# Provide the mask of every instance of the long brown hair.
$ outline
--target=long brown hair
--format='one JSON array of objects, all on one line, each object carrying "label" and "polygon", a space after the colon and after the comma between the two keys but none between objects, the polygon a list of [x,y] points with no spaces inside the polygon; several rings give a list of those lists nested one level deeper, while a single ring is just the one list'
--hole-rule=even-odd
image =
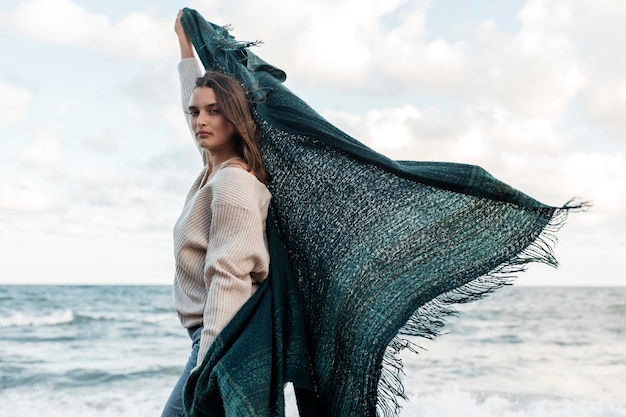
[{"label": "long brown hair", "polygon": [[242,87],[232,78],[219,72],[207,71],[205,75],[196,80],[196,87],[207,87],[213,89],[219,109],[225,118],[235,126],[235,133],[233,139],[236,152],[246,163],[251,172],[263,183],[267,184],[270,178],[262,159],[259,147],[260,133],[251,113],[250,104]]}]

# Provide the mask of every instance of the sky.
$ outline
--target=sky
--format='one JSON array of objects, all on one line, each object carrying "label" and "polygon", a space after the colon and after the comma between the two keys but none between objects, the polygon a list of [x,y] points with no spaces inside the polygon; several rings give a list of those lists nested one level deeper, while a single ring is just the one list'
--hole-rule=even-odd
[{"label": "sky", "polygon": [[240,40],[263,40],[253,52],[288,73],[286,85],[334,124],[377,151],[395,159],[450,161],[480,165],[498,178],[547,204],[560,205],[576,197],[594,204],[588,212],[572,214],[560,233],[556,253],[561,265],[556,269],[534,264],[516,280],[519,285],[626,285],[626,57],[624,50],[626,3],[609,0],[479,0],[473,1],[427,0],[189,1],[3,0],[0,10],[0,284],[171,284],[174,272],[172,228],[201,163],[181,112],[176,65],[180,59],[173,27],[178,8],[195,8],[210,22],[233,25],[233,35]]}]

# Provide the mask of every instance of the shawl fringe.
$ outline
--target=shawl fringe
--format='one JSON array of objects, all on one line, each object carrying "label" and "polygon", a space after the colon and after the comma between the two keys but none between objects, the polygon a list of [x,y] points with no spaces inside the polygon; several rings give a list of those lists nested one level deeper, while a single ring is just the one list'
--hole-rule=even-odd
[{"label": "shawl fringe", "polygon": [[211,43],[224,51],[232,52],[244,50],[250,47],[261,45],[263,42],[262,40],[248,41],[237,41],[230,33],[233,29],[232,25],[228,24],[223,26],[215,26],[213,31],[209,38],[207,44]]},{"label": "shawl fringe", "polygon": [[554,247],[558,240],[556,234],[565,223],[570,212],[585,211],[592,206],[587,202],[577,202],[574,198],[561,207],[553,210],[552,218],[537,239],[517,255],[488,273],[462,286],[438,296],[417,309],[388,345],[383,355],[381,374],[378,387],[377,415],[381,417],[396,417],[402,408],[400,400],[408,401],[402,381],[403,362],[399,354],[405,350],[418,354],[423,348],[413,341],[403,336],[433,340],[440,336],[448,318],[461,315],[453,305],[468,303],[482,299],[504,286],[512,285],[518,273],[524,272],[530,263],[539,263],[558,268],[558,262],[554,255]]}]

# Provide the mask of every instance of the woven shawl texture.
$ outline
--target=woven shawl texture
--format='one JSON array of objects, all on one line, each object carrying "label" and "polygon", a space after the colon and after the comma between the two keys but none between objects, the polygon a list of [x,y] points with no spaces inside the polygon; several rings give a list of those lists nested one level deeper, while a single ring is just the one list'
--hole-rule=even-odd
[{"label": "woven shawl texture", "polygon": [[205,67],[233,76],[244,86],[253,102],[255,118],[262,131],[262,155],[273,180],[268,187],[273,195],[267,224],[271,258],[270,277],[212,345],[200,369],[191,376],[185,389],[185,409],[188,416],[284,416],[283,385],[293,381],[301,416],[353,416],[398,415],[398,398],[404,396],[399,377],[401,363],[395,354],[412,344],[402,338],[404,334],[434,338],[454,303],[473,301],[504,285],[530,261],[557,265],[552,253],[553,235],[572,206],[549,207],[495,179],[480,167],[461,164],[388,160],[331,125],[283,85],[285,74],[248,51],[249,43],[238,43],[226,29],[205,21],[196,11],[185,9],[182,22]]}]

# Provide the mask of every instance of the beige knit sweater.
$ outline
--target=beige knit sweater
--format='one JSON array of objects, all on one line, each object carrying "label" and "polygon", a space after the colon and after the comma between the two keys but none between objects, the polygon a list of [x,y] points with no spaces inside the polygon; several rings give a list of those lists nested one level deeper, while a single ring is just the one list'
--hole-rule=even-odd
[{"label": "beige knit sweater", "polygon": [[[198,360],[201,363],[211,343],[269,274],[269,257],[265,227],[268,207],[271,196],[266,187],[252,174],[239,167],[220,165],[207,175],[206,155],[202,151],[204,167],[188,193],[182,212],[174,228],[174,246],[176,269],[173,294],[175,307],[182,325],[187,328],[203,325]],[[185,59],[179,65],[183,108],[185,111],[196,79],[202,73],[195,59]]]}]

